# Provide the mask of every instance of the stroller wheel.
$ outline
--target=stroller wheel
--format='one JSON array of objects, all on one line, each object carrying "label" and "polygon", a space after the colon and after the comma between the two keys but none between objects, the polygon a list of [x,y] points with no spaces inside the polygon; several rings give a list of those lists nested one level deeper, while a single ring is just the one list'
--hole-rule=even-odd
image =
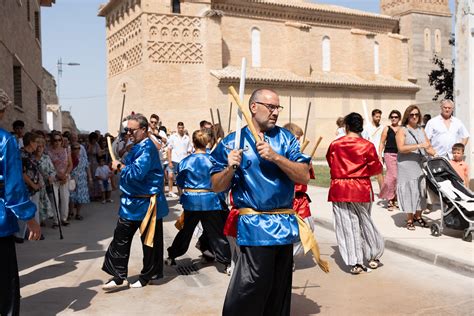
[{"label": "stroller wheel", "polygon": [[463,240],[468,242],[472,242],[473,238],[474,232],[472,231],[465,230],[463,236]]},{"label": "stroller wheel", "polygon": [[430,228],[431,232],[432,235],[436,237],[439,237],[441,235],[440,228],[438,224],[432,224]]}]

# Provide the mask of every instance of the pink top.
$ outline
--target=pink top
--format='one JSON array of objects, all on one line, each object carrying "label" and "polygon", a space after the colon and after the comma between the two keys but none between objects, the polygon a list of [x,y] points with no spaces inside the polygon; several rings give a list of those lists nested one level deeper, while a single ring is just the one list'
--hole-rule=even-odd
[{"label": "pink top", "polygon": [[51,148],[49,149],[48,154],[50,157],[52,161],[57,173],[62,173],[62,174],[66,173],[66,172],[68,165],[68,153],[66,148],[60,147],[62,148],[56,149],[58,150]]},{"label": "pink top", "polygon": [[462,161],[456,162],[458,161],[450,160],[451,165],[461,178],[463,180],[466,187],[469,187],[469,178],[468,165],[466,162]]}]

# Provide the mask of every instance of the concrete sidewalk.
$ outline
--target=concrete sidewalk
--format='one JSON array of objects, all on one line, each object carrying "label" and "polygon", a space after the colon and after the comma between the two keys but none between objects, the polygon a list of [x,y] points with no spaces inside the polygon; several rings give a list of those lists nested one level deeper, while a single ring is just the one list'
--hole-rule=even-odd
[{"label": "concrete sidewalk", "polygon": [[[372,217],[378,229],[385,239],[386,248],[430,263],[471,277],[474,277],[474,243],[463,241],[461,237],[463,232],[449,229],[445,229],[442,236],[438,237],[431,236],[430,228],[422,228],[416,224],[416,231],[410,231],[406,229],[406,215],[398,209],[389,212],[384,206],[384,201],[376,199],[372,207]],[[334,230],[333,223],[332,204],[327,202],[328,188],[324,188],[313,186],[308,186],[308,193],[312,200],[311,206],[312,214],[317,224],[330,229]],[[422,214],[429,227],[434,222],[439,224],[441,215],[439,210],[428,214]],[[374,193],[378,193],[377,183],[373,183]]]}]

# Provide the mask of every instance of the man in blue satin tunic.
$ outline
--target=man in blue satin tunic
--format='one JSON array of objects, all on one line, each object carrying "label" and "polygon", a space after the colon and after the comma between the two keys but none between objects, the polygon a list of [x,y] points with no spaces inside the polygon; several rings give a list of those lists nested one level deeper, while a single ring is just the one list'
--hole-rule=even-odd
[{"label": "man in blue satin tunic", "polygon": [[308,166],[310,158],[300,152],[299,142],[288,130],[275,126],[281,109],[278,94],[270,89],[258,89],[251,94],[249,105],[253,124],[260,136],[259,140],[254,139],[248,127],[242,129],[239,151],[235,149],[235,133],[230,134],[222,141],[211,155],[214,166],[211,170],[213,187],[214,191],[220,192],[231,188],[235,205],[239,210],[237,242],[240,247],[241,253],[231,278],[223,309],[223,315],[290,315],[293,253],[293,243],[299,241],[299,234],[297,220],[291,208],[294,194],[294,183],[308,184],[309,180]]},{"label": "man in blue satin tunic", "polygon": [[134,145],[123,162],[117,161],[112,161],[112,169],[120,171],[120,188],[122,192],[120,200],[119,218],[114,233],[113,239],[106,253],[102,269],[113,277],[102,288],[107,291],[113,291],[127,286],[128,264],[132,240],[136,230],[140,229],[143,252],[143,268],[137,281],[129,286],[133,288],[139,288],[148,284],[151,280],[163,278],[163,225],[162,218],[168,214],[168,206],[163,192],[164,184],[164,175],[156,146],[148,137],[148,121],[142,114],[135,114],[128,117],[127,125],[125,129]]},{"label": "man in blue satin tunic", "polygon": [[[35,221],[34,217],[36,210],[36,206],[30,201],[28,192],[23,179],[23,173],[20,155],[16,138],[8,132],[0,128],[0,252],[3,256],[0,260],[0,315],[20,315],[20,288],[15,245],[13,234],[19,230],[17,222],[18,219],[26,221],[29,231],[29,239],[38,240],[41,236],[41,230],[39,224]],[[12,103],[6,93],[0,88],[0,118],[2,120],[6,110]]]}]

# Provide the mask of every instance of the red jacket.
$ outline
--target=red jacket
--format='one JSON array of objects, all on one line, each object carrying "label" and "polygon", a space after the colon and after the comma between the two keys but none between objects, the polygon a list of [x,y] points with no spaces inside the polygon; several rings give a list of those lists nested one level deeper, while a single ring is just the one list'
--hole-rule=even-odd
[{"label": "red jacket", "polygon": [[372,195],[372,189],[370,177],[382,172],[382,165],[378,157],[376,149],[372,143],[362,138],[344,136],[332,142],[329,148],[326,157],[331,171],[331,183],[327,201],[334,202],[370,202],[373,200]]}]

